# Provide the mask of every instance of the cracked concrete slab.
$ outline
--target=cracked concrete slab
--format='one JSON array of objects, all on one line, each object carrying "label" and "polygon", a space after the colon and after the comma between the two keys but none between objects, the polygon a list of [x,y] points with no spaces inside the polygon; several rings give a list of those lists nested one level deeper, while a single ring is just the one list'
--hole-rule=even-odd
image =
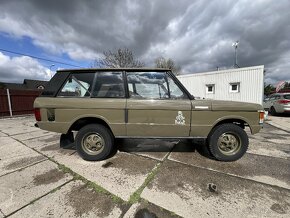
[{"label": "cracked concrete slab", "polygon": [[138,217],[151,218],[163,217],[170,218],[176,218],[181,217],[169,211],[159,207],[149,202],[143,201],[140,202],[142,203],[137,203],[131,206],[129,210],[126,213],[123,218],[140,218]]},{"label": "cracked concrete slab", "polygon": [[0,132],[0,137],[2,137],[9,136],[7,134]]},{"label": "cracked concrete slab", "polygon": [[290,117],[282,116],[269,116],[266,122],[278,128],[289,132],[290,130]]},{"label": "cracked concrete slab", "polygon": [[144,190],[141,197],[151,202],[168,210],[174,211],[177,214],[184,217],[203,217],[207,216],[236,217],[289,217],[290,211],[290,191],[282,188],[267,185],[248,180],[243,179],[204,169],[166,160],[162,165],[158,173],[154,179]]},{"label": "cracked concrete slab", "polygon": [[1,190],[0,193],[0,208],[4,214],[8,215],[13,212],[28,204],[34,200],[44,195],[50,191],[54,189],[68,181],[72,179],[72,177],[70,174],[66,174],[59,170],[56,164],[48,160],[42,162],[19,171],[0,177]]},{"label": "cracked concrete slab", "polygon": [[69,156],[56,156],[54,159],[59,163],[63,164],[68,167],[75,172],[89,180],[97,184],[126,201],[129,200],[130,196],[142,185],[148,175],[158,162],[155,160],[150,159],[121,152],[119,152],[113,156],[113,157],[103,161],[96,162],[92,162],[86,161],[81,158],[76,154]]},{"label": "cracked concrete slab", "polygon": [[52,144],[59,143],[60,138],[60,134],[54,133],[52,133],[52,134],[41,137],[25,140],[22,142],[26,145],[31,148],[36,148],[49,145]]},{"label": "cracked concrete slab", "polygon": [[0,157],[0,176],[9,173],[36,163],[45,160],[46,158],[29,148],[17,141],[9,137],[0,137],[0,150],[1,148]]},{"label": "cracked concrete slab", "polygon": [[67,149],[60,148],[59,142],[56,143],[55,143],[43,146],[36,147],[35,149],[41,153],[49,157],[56,157],[58,155],[65,156],[69,156],[77,152],[75,151],[77,150],[73,149],[74,148],[70,149],[66,148]]},{"label": "cracked concrete slab", "polygon": [[86,186],[83,182],[78,180],[79,181],[73,181],[65,185],[55,192],[51,193],[37,201],[14,214],[10,217],[20,217],[18,218],[27,217],[110,217],[114,218],[117,217],[121,217],[126,211],[128,206],[120,203],[114,203],[111,198],[111,197],[103,193],[97,192]]},{"label": "cracked concrete slab", "polygon": [[15,135],[12,137],[18,140],[21,140],[22,141],[35,138],[39,137],[43,137],[47,135],[51,135],[54,133],[46,131],[44,131],[39,129],[36,131],[30,132],[22,134]]},{"label": "cracked concrete slab", "polygon": [[30,116],[31,117],[21,117],[5,119],[1,119],[0,126],[0,128],[1,132],[2,132],[9,135],[14,135],[26,133],[40,130],[38,128],[34,127],[34,123],[35,123],[34,117]]},{"label": "cracked concrete slab", "polygon": [[9,125],[7,128],[0,130],[4,133],[10,136],[12,136],[20,134],[28,133],[36,131],[37,131],[39,130],[35,127],[23,126],[16,126],[18,127],[13,126],[9,127]]},{"label": "cracked concrete slab", "polygon": [[179,140],[174,140],[168,141],[164,140],[152,139],[126,139],[122,140],[118,140],[118,149],[121,151],[132,153],[138,155],[147,157],[161,161],[165,158],[167,154],[171,151],[174,146],[178,141]]},{"label": "cracked concrete slab", "polygon": [[250,154],[245,154],[242,158],[237,161],[233,162],[223,162],[210,159],[201,155],[197,152],[173,152],[180,150],[186,151],[188,145],[184,143],[181,143],[176,146],[171,154],[170,154],[168,159],[190,165],[213,170],[227,174],[233,175],[272,185],[278,186],[283,188],[290,189],[290,162],[287,160],[279,158],[273,158],[265,156]]},{"label": "cracked concrete slab", "polygon": [[290,159],[290,145],[285,144],[281,143],[275,143],[264,140],[254,139],[256,138],[250,138],[249,141],[249,147],[247,153],[262,155],[272,157],[282,158],[286,159]]},{"label": "cracked concrete slab", "polygon": [[76,152],[75,148],[70,148],[72,149],[65,148],[67,149],[60,148],[59,139],[60,135],[58,134],[51,134],[46,136],[38,138],[35,138],[23,141],[23,143],[29,147],[34,149],[48,157],[54,157],[58,155],[70,155]]}]

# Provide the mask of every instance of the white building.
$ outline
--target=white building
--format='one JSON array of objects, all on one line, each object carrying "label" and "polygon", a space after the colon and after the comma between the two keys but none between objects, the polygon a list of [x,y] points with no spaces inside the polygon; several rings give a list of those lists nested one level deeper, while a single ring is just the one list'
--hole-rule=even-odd
[{"label": "white building", "polygon": [[262,104],[264,93],[264,66],[257,66],[244,68],[240,68],[225,70],[201,73],[182,75],[178,76],[178,78],[193,96],[207,99],[226,100],[249,102],[255,103]]}]

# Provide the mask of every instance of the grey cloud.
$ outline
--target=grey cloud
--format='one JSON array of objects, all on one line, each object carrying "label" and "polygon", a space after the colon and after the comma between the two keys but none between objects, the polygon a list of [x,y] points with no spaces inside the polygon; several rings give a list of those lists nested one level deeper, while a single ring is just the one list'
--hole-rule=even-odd
[{"label": "grey cloud", "polygon": [[[46,1],[32,0],[28,1],[5,0],[0,2],[1,11],[0,20],[0,31],[19,36],[27,35],[33,39],[35,44],[51,52],[58,53],[67,53],[74,59],[92,59],[106,50],[127,47],[133,50],[136,55],[148,65],[152,65],[155,58],[162,55],[173,59],[183,68],[184,73],[191,73],[214,70],[218,66],[222,68],[229,68],[233,66],[234,56],[234,50],[231,45],[233,41],[240,40],[238,52],[238,60],[241,67],[257,65],[265,65],[267,72],[265,81],[274,83],[278,80],[290,80],[290,76],[288,72],[290,68],[290,43],[289,39],[290,31],[290,2],[286,0],[274,1],[267,0],[263,1],[252,1],[248,0],[238,1],[189,1],[181,1],[167,0],[151,1],[147,0],[141,1],[132,0],[122,1],[88,1],[66,0],[59,1],[55,0]],[[5,25],[5,22],[11,22],[11,25]]]}]

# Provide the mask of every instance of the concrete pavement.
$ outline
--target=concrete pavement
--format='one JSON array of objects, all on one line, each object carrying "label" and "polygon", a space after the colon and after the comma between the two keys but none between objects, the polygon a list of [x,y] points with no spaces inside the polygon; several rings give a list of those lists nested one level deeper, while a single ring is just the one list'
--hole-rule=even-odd
[{"label": "concrete pavement", "polygon": [[290,116],[288,115],[273,116],[269,115],[266,122],[278,128],[286,131],[290,133]]},{"label": "concrete pavement", "polygon": [[250,136],[250,145],[247,154],[238,161],[230,163],[219,162],[211,159],[201,150],[201,146],[187,141],[137,140],[117,140],[118,152],[109,159],[98,162],[88,162],[81,159],[76,153],[74,149],[59,149],[59,134],[52,133],[40,130],[33,126],[34,122],[33,117],[21,117],[0,120],[0,218],[5,216],[20,217],[188,217],[206,216],[239,217],[290,217],[290,137],[288,132],[266,124],[264,129],[257,135]]}]

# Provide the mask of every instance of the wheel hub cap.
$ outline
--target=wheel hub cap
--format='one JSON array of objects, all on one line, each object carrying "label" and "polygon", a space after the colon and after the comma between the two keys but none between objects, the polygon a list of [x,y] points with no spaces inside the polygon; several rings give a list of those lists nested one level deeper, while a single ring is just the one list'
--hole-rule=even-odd
[{"label": "wheel hub cap", "polygon": [[232,155],[236,154],[239,150],[241,146],[241,141],[239,137],[231,133],[225,133],[221,135],[218,140],[218,147],[221,152],[226,155]]},{"label": "wheel hub cap", "polygon": [[83,138],[82,143],[83,148],[86,152],[90,154],[95,154],[93,155],[100,153],[104,147],[104,140],[102,136],[96,133],[93,133],[89,134]]}]

